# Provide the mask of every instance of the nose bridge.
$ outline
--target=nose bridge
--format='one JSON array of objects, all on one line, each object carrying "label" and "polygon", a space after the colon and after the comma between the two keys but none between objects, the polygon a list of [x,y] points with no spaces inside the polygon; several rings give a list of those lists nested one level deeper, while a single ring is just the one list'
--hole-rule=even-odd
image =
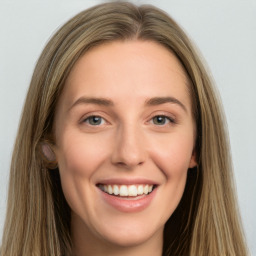
[{"label": "nose bridge", "polygon": [[120,125],[118,129],[116,134],[115,145],[113,153],[112,158],[113,163],[123,166],[127,168],[132,168],[138,165],[142,165],[145,160],[146,156],[145,146],[144,144],[142,128],[140,128],[138,124],[132,122]]}]

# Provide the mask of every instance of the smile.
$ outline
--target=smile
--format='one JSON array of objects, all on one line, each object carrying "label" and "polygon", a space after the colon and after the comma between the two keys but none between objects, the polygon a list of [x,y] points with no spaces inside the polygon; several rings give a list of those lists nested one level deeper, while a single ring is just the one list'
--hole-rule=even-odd
[{"label": "smile", "polygon": [[109,185],[99,184],[98,187],[104,192],[110,195],[113,195],[123,197],[136,197],[142,195],[146,195],[152,192],[155,187],[154,185],[148,184],[130,185],[113,185],[107,184]]}]

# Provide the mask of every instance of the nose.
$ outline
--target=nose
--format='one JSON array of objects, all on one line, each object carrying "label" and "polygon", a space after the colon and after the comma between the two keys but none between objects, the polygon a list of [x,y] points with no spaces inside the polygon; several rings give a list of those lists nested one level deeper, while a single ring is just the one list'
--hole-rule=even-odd
[{"label": "nose", "polygon": [[112,164],[113,164],[126,169],[133,169],[137,166],[141,165],[145,162],[146,158],[146,154],[145,141],[143,141],[143,137],[140,131],[136,127],[130,126],[131,127],[120,128],[116,134],[115,142],[114,145],[114,149],[112,153]]}]

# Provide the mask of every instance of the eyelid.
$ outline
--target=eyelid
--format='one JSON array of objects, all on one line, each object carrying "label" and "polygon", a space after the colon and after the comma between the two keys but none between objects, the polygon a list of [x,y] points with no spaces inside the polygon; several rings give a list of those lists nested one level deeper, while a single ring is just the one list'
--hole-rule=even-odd
[{"label": "eyelid", "polygon": [[[86,117],[83,121],[83,123],[86,123],[90,126],[100,126],[104,124],[105,122],[106,124],[106,121],[103,117],[94,115],[93,115]],[[91,117],[92,118],[95,117],[100,118],[103,123],[99,124],[97,124],[93,125],[89,123]]]},{"label": "eyelid", "polygon": [[175,115],[170,113],[168,113],[164,111],[156,111],[150,115],[149,120],[152,120],[154,117],[161,116],[165,117],[170,120],[171,123],[177,123],[177,119]]},{"label": "eyelid", "polygon": [[[169,117],[170,116],[162,115],[157,115],[153,116],[150,120],[150,124],[151,123],[155,126],[164,128],[162,127],[164,127],[176,124],[175,120]],[[161,117],[165,118],[165,123],[163,124],[158,124],[154,123],[154,118],[156,118],[157,117]]]},{"label": "eyelid", "polygon": [[[177,119],[175,115],[170,113],[166,113],[165,111],[156,111],[150,115],[147,122],[151,122],[154,117],[161,116],[166,117],[170,122],[170,124],[178,124]],[[101,112],[100,113],[96,111],[93,111],[86,114],[80,119],[79,123],[85,123],[85,120],[89,118],[90,117],[96,116],[102,118],[106,124],[110,124],[109,120],[105,116],[107,115]],[[91,126],[93,125],[87,124]],[[100,124],[99,126],[101,126]]]},{"label": "eyelid", "polygon": [[[109,123],[109,122],[106,117],[104,117],[105,115],[101,113],[97,112],[91,112],[86,114],[80,119],[79,123],[85,123],[85,120],[91,117],[98,117],[102,118],[105,122],[105,123]],[[92,126],[93,125],[88,124],[88,125]]]}]

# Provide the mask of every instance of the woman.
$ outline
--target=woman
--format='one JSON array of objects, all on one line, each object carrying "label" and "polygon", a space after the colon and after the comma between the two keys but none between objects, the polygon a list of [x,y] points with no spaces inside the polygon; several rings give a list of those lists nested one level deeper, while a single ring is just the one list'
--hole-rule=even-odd
[{"label": "woman", "polygon": [[248,255],[242,232],[233,188],[232,173],[228,142],[219,101],[207,73],[189,40],[179,26],[166,14],[151,6],[137,7],[129,3],[115,3],[101,4],[79,14],[64,25],[53,37],[45,48],[36,66],[27,97],[12,159],[7,215],[1,251],[1,255],[104,255],[181,255]]}]

